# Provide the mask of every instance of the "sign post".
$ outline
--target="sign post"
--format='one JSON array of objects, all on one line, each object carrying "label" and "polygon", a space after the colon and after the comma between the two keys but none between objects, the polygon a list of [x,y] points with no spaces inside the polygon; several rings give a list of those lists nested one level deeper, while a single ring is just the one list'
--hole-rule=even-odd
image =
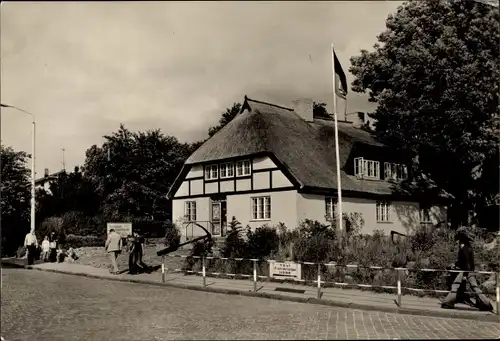
[{"label": "sign post", "polygon": [[284,262],[270,261],[269,264],[270,269],[269,273],[272,278],[281,279],[289,279],[296,280],[300,281],[302,279],[301,268],[301,264],[293,262]]},{"label": "sign post", "polygon": [[132,234],[132,223],[107,223],[107,234],[109,234],[110,230],[110,229],[114,229],[116,233],[118,233],[122,238],[126,238],[130,235]]}]

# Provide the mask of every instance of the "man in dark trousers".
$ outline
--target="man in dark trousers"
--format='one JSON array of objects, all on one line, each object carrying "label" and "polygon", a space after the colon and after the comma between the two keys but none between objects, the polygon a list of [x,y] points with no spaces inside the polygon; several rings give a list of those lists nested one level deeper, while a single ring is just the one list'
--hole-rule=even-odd
[{"label": "man in dark trousers", "polygon": [[137,261],[137,238],[132,234],[127,237],[127,250],[129,254],[129,274],[137,274],[138,270]]},{"label": "man in dark trousers", "polygon": [[32,230],[25,236],[24,247],[26,248],[27,254],[27,261],[28,265],[32,265],[34,264],[35,256],[38,246],[38,242],[34,231]]},{"label": "man in dark trousers", "polygon": [[442,308],[446,308],[449,309],[454,308],[455,303],[457,303],[457,297],[464,297],[467,301],[470,294],[466,294],[468,284],[473,292],[475,293],[476,299],[475,306],[479,309],[485,311],[489,311],[493,310],[491,303],[487,297],[483,294],[478,285],[474,273],[472,273],[475,269],[473,249],[471,243],[473,239],[473,236],[466,227],[460,227],[456,233],[456,239],[458,240],[459,244],[458,258],[454,268],[457,270],[462,270],[462,272],[454,273],[456,276],[451,286],[451,291],[442,302]]}]

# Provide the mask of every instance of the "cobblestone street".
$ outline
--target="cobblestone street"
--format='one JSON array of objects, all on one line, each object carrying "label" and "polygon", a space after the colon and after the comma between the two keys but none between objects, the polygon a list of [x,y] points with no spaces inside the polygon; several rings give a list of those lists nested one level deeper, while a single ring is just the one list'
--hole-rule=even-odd
[{"label": "cobblestone street", "polygon": [[417,339],[452,338],[459,339],[500,338],[500,324],[494,323],[369,312],[256,298],[225,295],[131,283],[124,283],[22,269],[2,269],[1,324],[1,334],[6,341],[19,340],[134,340],[189,339],[376,339],[413,338]]}]

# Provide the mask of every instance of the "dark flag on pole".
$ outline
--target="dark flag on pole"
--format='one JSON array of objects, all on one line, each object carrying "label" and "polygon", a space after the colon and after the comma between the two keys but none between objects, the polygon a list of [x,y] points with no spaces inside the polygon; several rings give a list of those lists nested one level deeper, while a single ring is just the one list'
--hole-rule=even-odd
[{"label": "dark flag on pole", "polygon": [[347,88],[347,81],[346,76],[338,59],[335,53],[334,49],[332,49],[332,51],[334,58],[334,62],[335,84],[335,93],[340,97],[344,99],[345,99],[348,91]]}]

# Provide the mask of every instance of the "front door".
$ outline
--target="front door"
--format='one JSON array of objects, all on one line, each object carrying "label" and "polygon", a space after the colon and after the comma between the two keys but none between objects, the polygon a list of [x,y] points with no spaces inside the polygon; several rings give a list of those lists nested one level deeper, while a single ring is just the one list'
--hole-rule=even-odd
[{"label": "front door", "polygon": [[226,225],[227,221],[227,217],[226,200],[222,201],[212,201],[212,229],[211,233],[215,236],[223,236],[223,230]]}]

